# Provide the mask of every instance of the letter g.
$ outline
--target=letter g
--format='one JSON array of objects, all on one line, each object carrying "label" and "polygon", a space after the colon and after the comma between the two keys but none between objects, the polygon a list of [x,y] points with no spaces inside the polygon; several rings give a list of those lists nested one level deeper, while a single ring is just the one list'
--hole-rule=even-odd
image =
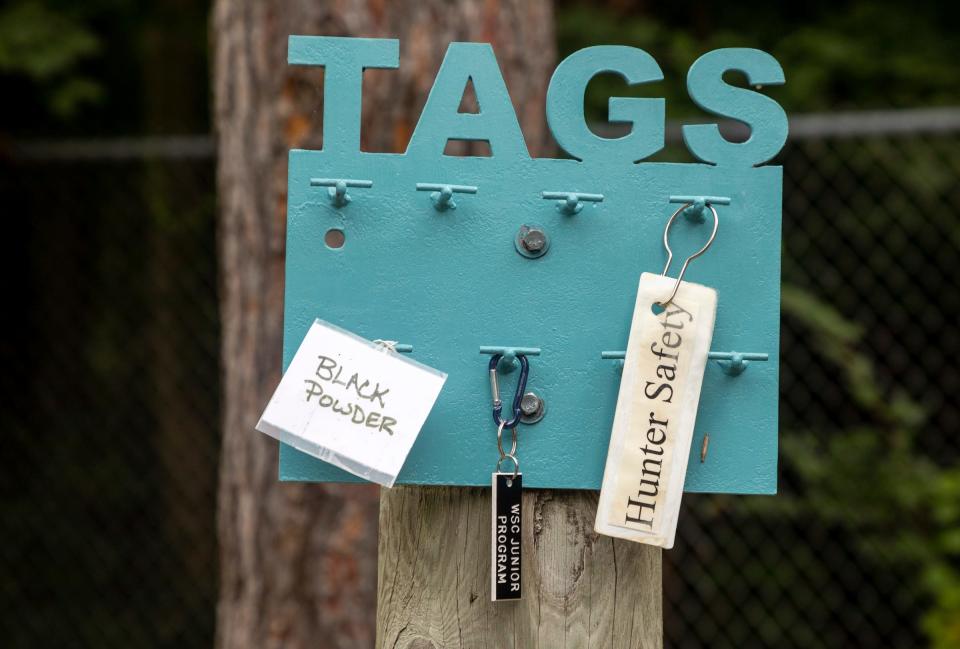
[{"label": "letter g", "polygon": [[617,123],[632,123],[632,130],[628,135],[618,138],[603,138],[594,134],[587,125],[584,112],[584,94],[589,81],[599,73],[608,72],[619,74],[631,85],[662,80],[663,74],[655,60],[645,51],[634,47],[609,45],[589,47],[575,52],[562,61],[553,74],[547,92],[547,118],[549,126],[558,144],[570,155],[581,160],[606,160],[614,164],[633,163],[643,159],[664,148],[665,99],[610,97],[609,102],[609,121]]}]

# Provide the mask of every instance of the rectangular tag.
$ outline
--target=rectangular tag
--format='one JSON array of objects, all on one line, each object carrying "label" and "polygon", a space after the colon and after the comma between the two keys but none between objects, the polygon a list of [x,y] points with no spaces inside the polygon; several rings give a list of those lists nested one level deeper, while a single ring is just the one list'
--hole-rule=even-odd
[{"label": "rectangular tag", "polygon": [[307,333],[264,412],[256,428],[302,451],[361,477],[388,487],[392,486],[446,379],[445,374],[323,321],[317,319]]},{"label": "rectangular tag", "polygon": [[716,290],[682,281],[673,300],[659,313],[654,312],[655,301],[668,297],[676,279],[644,272],[641,277],[630,331],[594,531],[603,534],[667,548],[673,547],[677,521],[703,377],[713,333],[717,299]]},{"label": "rectangular tag", "polygon": [[492,476],[492,533],[491,550],[492,554],[491,577],[491,601],[508,600],[517,600],[521,598],[522,497],[522,474],[502,473],[495,472]]}]

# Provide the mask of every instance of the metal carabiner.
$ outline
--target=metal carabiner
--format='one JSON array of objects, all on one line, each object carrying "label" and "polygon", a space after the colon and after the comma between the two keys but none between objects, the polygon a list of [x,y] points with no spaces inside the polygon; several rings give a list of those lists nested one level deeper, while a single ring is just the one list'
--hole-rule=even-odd
[{"label": "metal carabiner", "polygon": [[529,368],[529,362],[524,354],[515,354],[521,365],[517,388],[513,402],[513,417],[509,420],[502,420],[502,403],[500,396],[497,373],[497,366],[503,355],[502,353],[492,354],[489,366],[489,371],[493,411],[493,419],[496,426],[506,428],[515,428],[519,422],[521,415],[521,402],[525,392]]}]

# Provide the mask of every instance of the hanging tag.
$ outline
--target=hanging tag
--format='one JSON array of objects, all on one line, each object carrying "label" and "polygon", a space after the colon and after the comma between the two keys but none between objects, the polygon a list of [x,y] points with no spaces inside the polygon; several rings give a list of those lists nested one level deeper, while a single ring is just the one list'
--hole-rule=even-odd
[{"label": "hanging tag", "polygon": [[494,472],[492,476],[492,532],[491,601],[510,600],[521,600],[521,586],[522,474]]},{"label": "hanging tag", "polygon": [[323,321],[316,320],[306,335],[257,425],[258,430],[313,456],[337,466],[355,475],[388,487],[392,486],[446,379],[445,374]]},{"label": "hanging tag", "polygon": [[641,277],[631,326],[595,525],[598,533],[667,548],[673,547],[677,521],[703,377],[713,333],[717,299],[715,289],[682,281],[673,300],[658,313],[653,312],[655,303],[669,295],[676,279],[644,272]]}]

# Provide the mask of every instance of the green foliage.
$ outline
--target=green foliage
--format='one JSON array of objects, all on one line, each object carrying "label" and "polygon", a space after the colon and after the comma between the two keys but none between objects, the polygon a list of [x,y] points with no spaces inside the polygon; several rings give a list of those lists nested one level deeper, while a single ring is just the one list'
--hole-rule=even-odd
[{"label": "green foliage", "polygon": [[787,96],[790,102],[816,109],[883,104],[894,106],[910,106],[957,102],[960,71],[954,63],[958,54],[956,39],[951,37],[952,26],[938,21],[921,5],[914,11],[904,11],[902,4],[855,3],[839,11],[831,12],[829,21],[806,25],[785,34],[773,44],[772,50],[791,73],[789,78],[791,90]]},{"label": "green foliage", "polygon": [[627,89],[624,82],[611,74],[596,79],[587,92],[588,111],[596,120],[605,117],[608,96],[665,96],[669,117],[685,117],[699,113],[685,93],[686,70],[700,54],[721,47],[756,47],[774,54],[785,70],[787,85],[768,90],[788,111],[803,112],[843,108],[877,108],[956,104],[960,99],[960,39],[955,38],[956,12],[948,3],[915,2],[906,11],[902,3],[869,2],[780,4],[755,2],[670,8],[658,7],[655,14],[623,9],[627,4],[571,2],[558,11],[557,20],[561,56],[586,46],[602,43],[628,44],[646,50],[656,58],[664,73],[664,82]]},{"label": "green foliage", "polygon": [[25,0],[12,4],[0,11],[0,72],[23,75],[38,85],[45,96],[51,113],[61,117],[70,117],[83,104],[97,101],[102,95],[101,87],[96,81],[76,74],[76,68],[81,61],[98,53],[101,47],[100,40],[86,27],[66,12],[54,10],[38,0]]},{"label": "green foliage", "polygon": [[[960,469],[943,466],[921,443],[931,437],[924,408],[897,386],[897,377],[878,378],[875,362],[860,345],[866,331],[808,290],[786,285],[783,292],[783,316],[809,339],[803,344],[827,362],[856,414],[855,421],[826,422],[811,430],[782,430],[782,468],[798,490],[770,499],[706,498],[701,504],[763,524],[811,522],[837,532],[846,552],[853,552],[864,570],[894,574],[908,607],[926,606],[923,627],[935,649],[960,648]],[[561,56],[590,45],[609,43],[633,45],[651,53],[664,71],[664,81],[629,88],[616,74],[599,75],[585,93],[589,119],[606,120],[609,96],[665,97],[668,118],[687,121],[706,116],[688,98],[684,81],[690,65],[703,53],[721,47],[755,47],[772,53],[784,68],[787,84],[765,90],[791,113],[960,104],[960,41],[954,34],[960,9],[955,3],[832,2],[764,3],[758,0],[732,4],[691,3],[640,10],[631,3],[563,2],[557,20]],[[852,248],[865,251],[862,271],[885,275],[892,286],[909,286],[909,274],[882,244],[897,244],[904,238],[929,251],[958,239],[960,229],[930,217],[942,211],[942,201],[956,181],[956,169],[930,140],[876,140],[809,144],[806,154],[817,161],[810,202],[827,204],[825,187],[841,196],[828,216],[812,212],[809,234],[798,227],[793,244],[812,245],[817,218],[829,218],[848,244],[830,242],[835,257],[784,256],[785,277],[809,277],[800,267],[811,263],[840,274],[850,267],[836,260]],[[825,587],[841,580],[836,560],[799,546],[774,575],[743,576],[752,588],[763,589],[772,579],[794,584],[790,571],[802,564],[805,584],[837,597],[826,606],[849,606],[843,595]],[[835,301],[856,301],[860,282],[827,274],[823,279]],[[895,309],[916,311],[922,298],[907,291]],[[876,231],[864,226],[865,214],[890,222],[890,228]],[[791,626],[768,612],[773,629],[765,644],[778,646],[775,628]],[[871,196],[885,196],[885,205],[878,211]],[[730,74],[729,83],[744,83],[742,75]]]},{"label": "green foliage", "polygon": [[783,288],[783,314],[801,324],[814,339],[813,345],[841,372],[846,390],[865,415],[863,424],[849,429],[783,432],[782,446],[785,469],[797,472],[804,487],[801,494],[789,494],[770,501],[771,509],[797,517],[811,517],[844,531],[865,559],[877,565],[906,567],[934,603],[922,622],[935,649],[956,648],[960,641],[960,468],[940,466],[917,448],[916,440],[924,425],[925,413],[905,394],[886,395],[875,380],[873,363],[857,347],[862,331],[818,298],[797,288]]}]

